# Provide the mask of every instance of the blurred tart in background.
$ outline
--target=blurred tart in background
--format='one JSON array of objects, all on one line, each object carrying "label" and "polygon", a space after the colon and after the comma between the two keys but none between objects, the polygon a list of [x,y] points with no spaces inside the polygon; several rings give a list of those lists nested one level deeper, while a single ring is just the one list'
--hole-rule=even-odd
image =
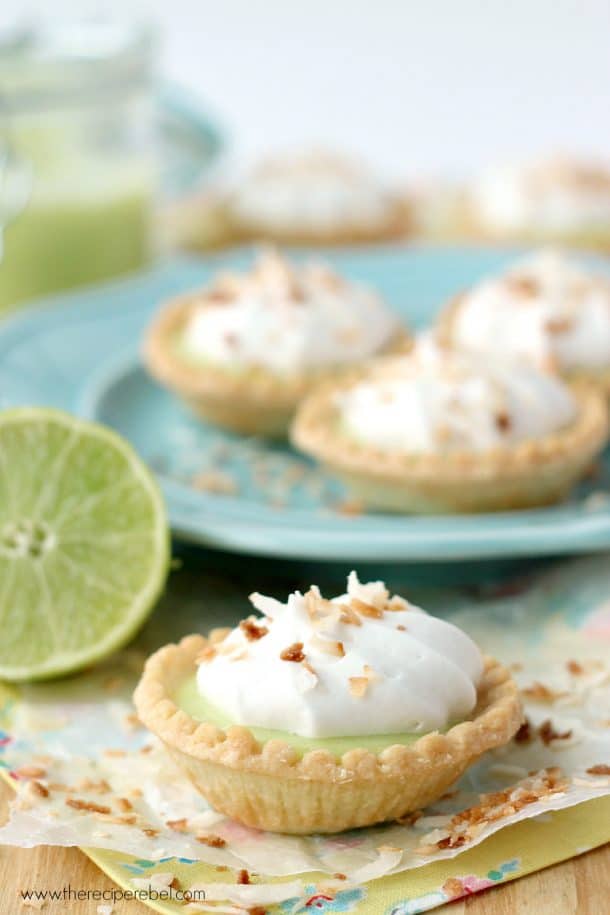
[{"label": "blurred tart in background", "polygon": [[524,165],[508,165],[489,168],[469,186],[446,182],[428,182],[416,197],[416,232],[432,240],[486,242],[502,244],[556,244],[568,247],[606,251],[610,251],[610,165],[561,157],[553,157]]},{"label": "blurred tart in background", "polygon": [[381,241],[404,237],[409,227],[409,206],[405,198],[387,187],[360,163],[333,154],[314,152],[269,160],[261,164],[227,197],[228,220],[232,227],[234,236],[241,239],[273,242],[283,244],[326,245]]},{"label": "blurred tart in background", "polygon": [[554,243],[593,249],[610,250],[610,165],[555,157],[523,166],[506,166],[488,170],[473,189],[470,200],[473,226],[480,230],[482,236],[505,242],[523,242],[529,244]]},{"label": "blurred tart in background", "polygon": [[336,274],[323,263],[292,265],[275,251],[265,251],[247,272],[219,274],[209,288],[172,300],[155,318],[146,335],[143,356],[152,375],[187,401],[199,416],[241,433],[284,436],[298,402],[319,380],[334,376],[380,353],[404,351],[410,345],[408,336],[398,319],[374,290]]},{"label": "blurred tart in background", "polygon": [[496,358],[503,357],[528,359],[544,369],[556,370],[565,377],[590,379],[610,394],[610,281],[607,276],[593,271],[554,251],[544,250],[520,261],[500,275],[487,278],[453,299],[440,318],[438,332],[440,340],[447,345]]},{"label": "blurred tart in background", "polygon": [[588,469],[607,441],[608,415],[605,397],[598,388],[586,382],[567,384],[554,374],[546,373],[527,362],[478,359],[428,344],[400,358],[389,358],[341,380],[321,386],[300,404],[292,429],[293,445],[325,464],[346,483],[361,502],[370,508],[396,512],[435,513],[482,512],[551,504],[563,498]]},{"label": "blurred tart in background", "polygon": [[522,713],[517,688],[508,671],[495,660],[483,657],[474,642],[455,625],[429,615],[400,596],[391,596],[381,580],[363,584],[352,571],[345,594],[326,600],[317,587],[289,595],[286,603],[256,593],[249,598],[261,616],[249,616],[234,629],[212,632],[209,639],[195,634],[159,650],[148,661],[134,697],[140,719],[164,744],[198,789],[215,808],[249,826],[288,833],[336,832],[400,817],[437,799],[484,751],[506,744],[521,725]]}]

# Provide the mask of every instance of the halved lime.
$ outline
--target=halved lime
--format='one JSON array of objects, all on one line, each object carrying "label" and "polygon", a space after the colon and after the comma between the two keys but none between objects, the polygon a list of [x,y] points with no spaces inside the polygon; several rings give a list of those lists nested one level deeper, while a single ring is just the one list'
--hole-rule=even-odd
[{"label": "halved lime", "polygon": [[37,679],[71,672],[104,657],[129,639],[150,612],[164,584],[169,566],[169,538],[163,501],[153,477],[134,451],[121,437],[106,428],[48,408],[18,408],[0,412],[0,678],[11,680]]}]

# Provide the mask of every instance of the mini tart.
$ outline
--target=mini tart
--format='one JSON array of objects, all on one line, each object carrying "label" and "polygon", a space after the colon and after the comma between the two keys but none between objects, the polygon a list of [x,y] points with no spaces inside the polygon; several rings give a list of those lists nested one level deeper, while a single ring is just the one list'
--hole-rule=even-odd
[{"label": "mini tart", "polygon": [[[441,346],[449,348],[456,346],[454,339],[454,325],[464,297],[463,294],[453,297],[439,314],[435,330],[437,339]],[[588,383],[599,388],[606,396],[610,398],[610,365],[603,368],[595,368],[581,367],[568,370],[560,371],[561,376],[568,382],[578,382],[582,384]],[[553,366],[553,370],[557,370],[558,366]]]},{"label": "mini tart", "polygon": [[300,755],[287,743],[277,738],[260,744],[247,727],[233,726],[226,729],[193,718],[177,706],[172,698],[181,682],[194,672],[198,656],[207,646],[221,642],[229,630],[217,630],[208,639],[195,634],[159,650],[148,660],[133,699],[141,722],[158,736],[197,788],[216,809],[249,826],[279,832],[302,834],[314,832],[336,832],[398,818],[437,799],[483,752],[506,743],[519,728],[523,717],[517,688],[508,671],[494,659],[486,659],[475,710],[469,719],[457,724],[444,733],[427,733],[409,745],[390,745],[378,754],[354,747],[339,758],[320,748]]},{"label": "mini tart", "polygon": [[320,227],[316,230],[309,230],[304,226],[300,229],[280,230],[265,223],[252,220],[247,221],[237,215],[228,200],[226,204],[224,216],[233,243],[270,242],[289,247],[312,246],[335,247],[386,242],[406,238],[412,233],[412,207],[407,197],[396,195],[388,207],[386,218],[382,224],[369,225],[365,221],[346,223],[341,229],[333,227],[324,232]]},{"label": "mini tart", "polygon": [[[242,186],[225,197],[225,219],[230,227],[233,240],[240,242],[264,241],[286,246],[333,246],[380,242],[403,238],[411,233],[413,204],[406,194],[384,189],[362,164],[345,157],[322,151],[311,151],[295,156],[278,158],[261,163]],[[369,189],[383,197],[382,214],[376,213],[373,219],[364,206],[362,213],[344,213],[345,201],[335,201],[336,210],[327,202],[330,213],[325,212],[311,222],[306,215],[299,219],[299,195],[303,195],[305,186],[310,185],[311,195],[315,195],[316,187],[334,177],[339,184],[343,183],[348,196],[350,184],[354,189]],[[278,187],[294,185],[298,188],[295,201],[284,203],[287,211],[280,217],[258,213],[243,207],[243,195],[248,195],[248,187],[257,184],[267,187],[267,197],[273,197]]]},{"label": "mini tart", "polygon": [[[551,504],[564,498],[571,488],[587,471],[596,455],[602,450],[608,435],[608,412],[604,397],[596,387],[586,382],[572,382],[570,388],[578,406],[577,419],[567,427],[553,434],[484,452],[460,451],[419,454],[385,450],[362,443],[341,429],[337,394],[347,390],[368,376],[365,372],[355,372],[333,384],[322,385],[301,404],[292,427],[291,439],[295,447],[319,460],[344,481],[367,507],[391,512],[432,514],[437,513],[473,513],[523,508]],[[390,360],[381,361],[369,373],[386,373]]]},{"label": "mini tart", "polygon": [[[194,310],[202,308],[201,297],[197,294],[176,298],[164,307],[150,326],[144,342],[144,359],[148,369],[155,378],[182,398],[201,417],[223,427],[242,434],[282,437],[286,434],[298,403],[319,381],[340,376],[350,367],[341,366],[297,372],[287,376],[280,376],[262,366],[250,367],[232,371],[223,366],[208,362],[204,365],[198,365],[180,357],[172,344]],[[399,330],[385,348],[384,353],[407,352],[411,344],[408,335]]]}]

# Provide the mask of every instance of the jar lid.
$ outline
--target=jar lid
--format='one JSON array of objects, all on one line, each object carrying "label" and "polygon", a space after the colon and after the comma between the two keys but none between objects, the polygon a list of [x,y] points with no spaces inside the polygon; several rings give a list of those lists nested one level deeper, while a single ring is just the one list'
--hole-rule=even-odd
[{"label": "jar lid", "polygon": [[69,101],[92,93],[101,94],[150,79],[156,46],[155,33],[149,25],[97,19],[60,21],[52,20],[35,23],[22,23],[0,31],[0,102],[10,108]]}]

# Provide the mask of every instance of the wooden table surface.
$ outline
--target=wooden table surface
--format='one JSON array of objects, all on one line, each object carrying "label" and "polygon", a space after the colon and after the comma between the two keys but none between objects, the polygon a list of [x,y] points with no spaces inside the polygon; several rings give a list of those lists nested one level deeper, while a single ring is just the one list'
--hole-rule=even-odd
[{"label": "wooden table surface", "polygon": [[[561,915],[608,915],[610,911],[610,844],[579,857],[435,910],[450,915]],[[23,889],[61,888],[69,883],[75,888],[108,890],[114,885],[80,850],[46,847],[24,850],[0,845],[0,915],[26,915],[36,909],[22,906],[18,894]],[[95,915],[99,902],[48,902],[42,910],[43,915]],[[151,910],[138,901],[116,903],[114,915],[150,915]],[[0,823],[6,819],[10,787],[0,782]]]}]

